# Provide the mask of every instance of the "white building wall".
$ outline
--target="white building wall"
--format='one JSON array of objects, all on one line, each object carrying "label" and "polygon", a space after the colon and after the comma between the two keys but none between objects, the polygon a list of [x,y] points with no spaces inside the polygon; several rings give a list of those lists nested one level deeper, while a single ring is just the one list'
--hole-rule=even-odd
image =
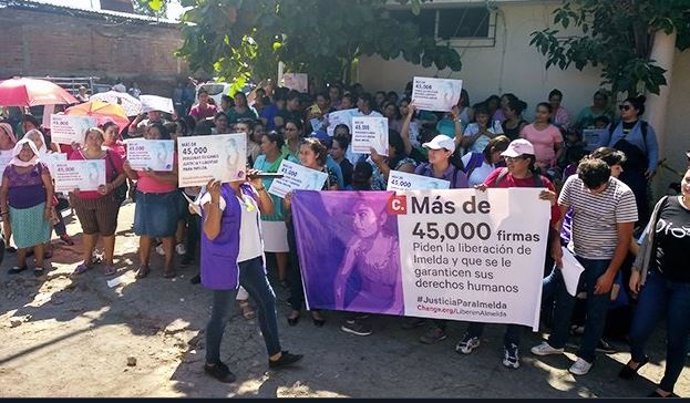
[{"label": "white building wall", "polygon": [[534,48],[529,46],[530,33],[547,27],[552,20],[552,11],[557,7],[558,2],[549,1],[523,2],[498,3],[500,9],[496,22],[496,42],[494,47],[470,48],[458,48],[463,65],[462,72],[453,72],[449,69],[439,71],[435,68],[425,68],[405,62],[401,59],[386,61],[377,56],[364,58],[360,62],[359,79],[368,91],[387,90],[403,91],[406,83],[416,75],[434,77],[463,79],[463,86],[469,92],[471,103],[480,102],[491,94],[514,93],[529,104],[526,116],[532,116],[532,111],[537,103],[545,100],[552,89],[559,88],[564,94],[563,104],[573,115],[590,102],[593,94],[599,86],[600,79],[598,71],[591,68],[581,72],[573,68],[565,72],[553,66],[548,72],[545,68],[545,58]]},{"label": "white building wall", "polygon": [[[537,103],[547,100],[548,93],[556,87],[564,93],[563,104],[574,117],[580,109],[590,104],[593,94],[600,86],[599,69],[590,68],[580,71],[572,67],[565,72],[555,67],[545,70],[546,58],[529,45],[530,33],[550,26],[553,19],[552,13],[561,2],[555,1],[509,1],[496,3],[500,9],[496,23],[496,41],[494,47],[470,48],[458,48],[463,64],[462,72],[453,72],[448,69],[440,71],[435,68],[425,68],[405,62],[401,59],[386,61],[377,56],[362,58],[359,65],[359,79],[367,91],[392,90],[402,93],[406,84],[415,75],[433,77],[462,79],[464,88],[468,90],[472,104],[479,102],[492,94],[514,93],[529,104],[525,116],[529,120]],[[690,51],[676,54],[670,106],[667,114],[668,124],[665,139],[665,156],[676,169],[685,169],[685,151],[690,149],[690,130],[688,120],[690,113]],[[656,189],[663,190],[668,182],[674,180],[674,176],[661,170]],[[467,1],[439,0],[430,4],[453,3],[468,3]]]}]

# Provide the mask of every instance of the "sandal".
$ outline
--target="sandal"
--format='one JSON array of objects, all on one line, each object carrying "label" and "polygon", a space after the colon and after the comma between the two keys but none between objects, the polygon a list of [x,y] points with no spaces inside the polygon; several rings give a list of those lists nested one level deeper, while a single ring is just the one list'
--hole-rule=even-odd
[{"label": "sandal", "polygon": [[17,266],[12,267],[9,271],[8,269],[8,274],[18,274],[22,272],[23,271],[28,269],[28,266],[25,265],[21,267]]},{"label": "sandal", "polygon": [[167,279],[171,279],[176,277],[176,273],[174,269],[169,269],[171,270],[165,270],[163,274],[163,277]]},{"label": "sandal", "polygon": [[33,269],[33,273],[35,277],[40,277],[44,275],[45,273],[45,269],[43,268],[38,268],[38,267]]},{"label": "sandal", "polygon": [[142,279],[146,277],[147,277],[150,272],[150,268],[146,267],[143,266],[139,268],[135,276],[136,279]]},{"label": "sandal", "polygon": [[242,315],[246,320],[250,320],[256,318],[256,314],[248,300],[242,300],[238,301],[240,307],[242,311]]},{"label": "sandal", "polygon": [[113,266],[111,265],[107,265],[104,267],[103,274],[106,276],[112,276],[116,274],[117,273],[117,269]]},{"label": "sandal", "polygon": [[77,266],[73,272],[72,275],[77,276],[82,274],[91,269],[92,269],[93,266],[89,266],[83,263]]}]

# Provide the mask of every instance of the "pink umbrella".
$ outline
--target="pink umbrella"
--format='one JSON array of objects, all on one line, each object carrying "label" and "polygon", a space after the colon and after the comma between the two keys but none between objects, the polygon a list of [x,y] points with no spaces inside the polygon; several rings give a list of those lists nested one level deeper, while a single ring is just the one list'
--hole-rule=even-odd
[{"label": "pink umbrella", "polygon": [[27,106],[65,104],[70,104],[77,103],[78,100],[61,87],[54,83],[45,80],[22,78],[14,78],[0,82],[0,106]]}]

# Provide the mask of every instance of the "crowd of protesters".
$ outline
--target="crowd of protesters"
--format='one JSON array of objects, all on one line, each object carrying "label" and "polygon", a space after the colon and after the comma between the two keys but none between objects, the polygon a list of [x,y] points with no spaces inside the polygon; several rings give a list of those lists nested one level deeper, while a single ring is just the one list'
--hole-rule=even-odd
[{"label": "crowd of protesters", "polygon": [[[523,117],[530,106],[515,94],[491,95],[474,105],[464,89],[457,104],[448,114],[421,110],[413,103],[411,81],[400,94],[394,91],[369,93],[360,85],[346,86],[336,82],[307,94],[271,85],[223,96],[219,105],[205,90],[179,84],[173,92],[174,115],[153,111],[133,118],[123,131],[112,123],[86,131],[82,146],[55,144],[33,115],[24,115],[19,130],[7,122],[0,123],[0,151],[11,151],[12,159],[4,172],[0,196],[3,235],[8,251],[18,250],[17,265],[9,270],[14,275],[28,269],[28,256],[35,256],[34,274],[43,275],[53,229],[63,242],[72,244],[59,211],[72,206],[83,229],[83,260],[74,269],[75,277],[99,265],[107,277],[118,273],[114,260],[119,208],[128,197],[136,203],[133,228],[140,241],[136,279],[144,279],[152,272],[152,252],[163,255],[162,276],[175,278],[178,267],[199,263],[200,273],[191,280],[214,290],[213,311],[207,330],[208,348],[205,372],[224,382],[234,382],[234,376],[217,356],[231,300],[236,298],[245,318],[254,318],[256,305],[271,367],[293,364],[302,357],[282,350],[278,338],[274,294],[263,270],[261,256],[266,252],[279,284],[289,290],[290,312],[286,319],[290,326],[298,325],[305,304],[289,195],[283,199],[265,192],[273,180],[248,177],[248,182],[178,189],[176,164],[170,173],[134,169],[128,164],[124,139],[175,139],[180,136],[244,133],[247,137],[247,165],[258,171],[275,173],[284,159],[328,175],[322,191],[385,190],[392,169],[450,181],[450,188],[538,187],[547,189],[539,196],[552,202],[550,234],[544,271],[543,324],[551,332],[548,340],[530,350],[537,356],[563,353],[569,334],[582,333],[582,342],[570,372],[578,376],[590,372],[597,351],[612,352],[606,338],[622,335],[630,343],[632,356],[619,375],[630,380],[649,360],[644,346],[662,313],[667,315],[667,361],[664,376],[653,395],[670,396],[684,364],[690,328],[690,271],[682,261],[690,241],[690,171],[682,178],[679,194],[651,201],[650,182],[658,167],[659,156],[655,129],[644,120],[645,97],[629,97],[617,106],[605,90],[595,92],[592,103],[575,115],[565,107],[564,94],[556,88],[535,105],[532,122]],[[106,183],[96,191],[56,193],[48,166],[42,160],[47,153],[65,152],[70,160],[101,159],[106,161]],[[344,123],[330,127],[329,112],[356,108],[358,116],[376,116],[388,118],[388,155],[353,153],[350,127]],[[577,298],[568,295],[560,275],[561,247],[570,241],[584,269]],[[450,321],[404,318],[400,325],[406,329],[427,326],[419,341],[429,344],[445,341]],[[504,339],[503,366],[518,369],[521,326],[508,324]],[[353,313],[342,323],[341,330],[360,336],[371,335],[373,316]],[[483,323],[471,323],[454,350],[468,355],[480,346]],[[218,249],[223,247],[234,269],[228,273],[219,273]],[[312,309],[311,320],[318,327],[325,325],[329,313]],[[587,141],[584,132],[599,128],[596,144]],[[196,200],[197,209],[187,203],[181,192]],[[102,259],[95,253],[99,240],[104,250]],[[232,230],[232,222],[241,223],[239,233]]]}]

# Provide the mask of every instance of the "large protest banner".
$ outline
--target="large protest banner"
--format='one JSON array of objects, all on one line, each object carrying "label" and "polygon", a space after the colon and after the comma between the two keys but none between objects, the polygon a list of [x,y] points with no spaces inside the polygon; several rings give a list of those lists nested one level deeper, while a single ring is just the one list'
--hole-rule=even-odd
[{"label": "large protest banner", "polygon": [[316,308],[493,323],[515,323],[538,329],[542,280],[550,213],[549,202],[537,199],[541,189],[531,188],[490,189],[485,192],[473,189],[427,190],[397,192],[345,192],[295,191],[292,201],[293,218],[308,309]]}]

